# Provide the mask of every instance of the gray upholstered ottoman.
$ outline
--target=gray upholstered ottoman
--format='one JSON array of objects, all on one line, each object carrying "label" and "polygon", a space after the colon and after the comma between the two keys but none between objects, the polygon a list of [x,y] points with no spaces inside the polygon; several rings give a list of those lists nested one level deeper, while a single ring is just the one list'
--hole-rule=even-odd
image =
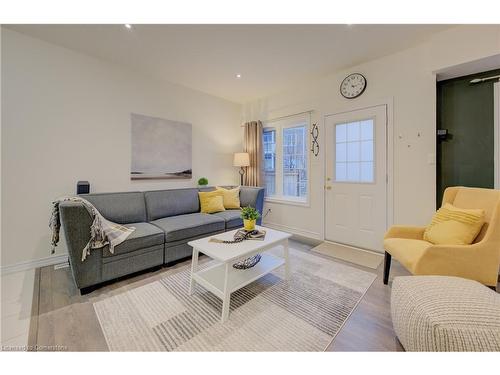
[{"label": "gray upholstered ottoman", "polygon": [[395,332],[406,351],[500,351],[500,294],[475,281],[455,277],[437,276],[411,276],[395,278],[392,285],[391,304],[391,312]]}]

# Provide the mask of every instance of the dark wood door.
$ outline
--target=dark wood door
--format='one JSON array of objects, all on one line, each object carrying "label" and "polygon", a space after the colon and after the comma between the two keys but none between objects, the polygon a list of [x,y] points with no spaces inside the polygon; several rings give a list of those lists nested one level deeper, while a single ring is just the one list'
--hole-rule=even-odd
[{"label": "dark wood door", "polygon": [[490,188],[494,188],[494,90],[493,85],[496,80],[492,80],[471,85],[470,81],[475,78],[482,78],[500,74],[500,69],[439,82],[437,86],[437,129],[447,129],[449,134],[445,140],[437,139],[437,207],[440,207],[444,190],[450,186],[464,186]]}]

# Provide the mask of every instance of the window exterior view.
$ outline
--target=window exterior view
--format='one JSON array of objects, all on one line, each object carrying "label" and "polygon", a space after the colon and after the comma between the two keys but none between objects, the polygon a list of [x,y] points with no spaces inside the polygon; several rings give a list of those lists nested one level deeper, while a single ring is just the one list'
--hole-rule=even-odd
[{"label": "window exterior view", "polygon": [[263,156],[265,196],[271,199],[299,201],[306,201],[308,194],[308,149],[307,145],[308,137],[308,121],[302,117],[300,118],[291,118],[272,123],[272,127],[265,127],[263,134]]},{"label": "window exterior view", "polygon": [[263,143],[264,173],[265,193],[267,196],[271,196],[275,195],[276,189],[275,183],[276,175],[276,130],[266,129],[263,133]]},{"label": "window exterior view", "polygon": [[306,137],[306,129],[304,125],[292,128],[287,128],[283,129],[283,196],[292,197],[306,198],[307,194],[307,160]]}]

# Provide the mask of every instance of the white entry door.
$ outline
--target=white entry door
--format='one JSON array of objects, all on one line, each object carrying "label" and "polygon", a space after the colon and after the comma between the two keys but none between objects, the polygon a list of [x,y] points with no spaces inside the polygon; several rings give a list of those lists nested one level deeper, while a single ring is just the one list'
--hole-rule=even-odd
[{"label": "white entry door", "polygon": [[327,240],[372,250],[383,251],[382,243],[387,224],[387,125],[386,106],[382,105],[328,116],[325,118],[326,136],[325,227],[325,236]]}]

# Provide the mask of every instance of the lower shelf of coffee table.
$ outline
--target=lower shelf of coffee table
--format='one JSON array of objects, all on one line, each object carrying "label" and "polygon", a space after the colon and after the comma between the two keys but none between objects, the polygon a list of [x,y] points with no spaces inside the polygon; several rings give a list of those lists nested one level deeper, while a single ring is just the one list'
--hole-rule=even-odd
[{"label": "lower shelf of coffee table", "polygon": [[[229,292],[231,293],[243,287],[285,264],[285,259],[263,252],[260,262],[253,267],[245,270],[241,270],[233,268],[231,263],[228,278],[228,284]],[[220,298],[224,298],[225,265],[224,263],[220,263],[213,266],[199,271],[194,274],[193,277],[195,281]]]}]

